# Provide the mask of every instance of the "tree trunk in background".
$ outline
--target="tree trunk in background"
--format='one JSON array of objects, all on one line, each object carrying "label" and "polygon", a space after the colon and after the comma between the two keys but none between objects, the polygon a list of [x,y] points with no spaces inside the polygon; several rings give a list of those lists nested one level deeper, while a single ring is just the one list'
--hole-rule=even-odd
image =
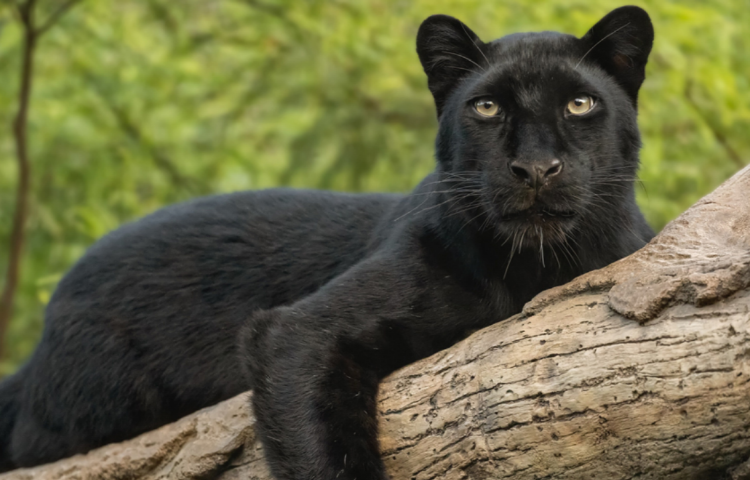
[{"label": "tree trunk in background", "polygon": [[23,34],[22,56],[18,97],[18,109],[13,124],[13,132],[18,168],[18,185],[8,253],[8,264],[4,286],[0,298],[0,361],[5,357],[5,347],[6,332],[12,316],[15,296],[19,281],[21,264],[25,239],[25,231],[28,214],[28,208],[31,185],[31,164],[28,153],[28,116],[34,77],[34,55],[37,44],[42,35],[50,28],[74,5],[81,0],[70,0],[60,5],[40,27],[36,26],[35,19],[36,0],[26,0],[16,6]]},{"label": "tree trunk in background", "polygon": [[[398,371],[383,382],[379,399],[382,453],[393,479],[632,479],[750,479],[750,204],[750,169],[746,168],[665,228],[648,246],[627,258],[535,297],[522,313],[479,332],[451,348]],[[0,480],[163,478],[270,479],[254,429],[253,417],[245,394],[137,438],[47,466],[5,474]]]},{"label": "tree trunk in background", "polygon": [[5,333],[12,316],[15,293],[18,285],[25,234],[31,176],[31,165],[28,157],[27,136],[28,112],[33,81],[33,65],[34,55],[37,39],[37,32],[34,26],[34,18],[35,0],[28,0],[17,7],[23,31],[23,38],[22,57],[18,98],[18,109],[13,125],[13,131],[18,167],[18,185],[8,255],[8,266],[3,290],[0,296],[0,360],[4,357]]}]

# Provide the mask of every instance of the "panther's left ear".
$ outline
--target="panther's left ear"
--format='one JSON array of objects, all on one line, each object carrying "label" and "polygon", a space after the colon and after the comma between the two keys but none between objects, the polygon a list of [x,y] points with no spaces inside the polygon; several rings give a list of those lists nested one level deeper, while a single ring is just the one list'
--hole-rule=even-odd
[{"label": "panther's left ear", "polygon": [[645,78],[645,67],[652,47],[654,36],[654,30],[648,14],[641,8],[634,6],[625,6],[614,10],[608,14],[589,30],[581,39],[584,43],[585,53],[583,59],[592,60],[613,76],[629,95],[633,103],[637,103],[638,91]]},{"label": "panther's left ear", "polygon": [[488,67],[488,61],[483,50],[485,44],[480,40],[476,34],[460,21],[455,18],[444,15],[434,15],[429,17],[421,24],[417,37],[417,52],[428,79],[428,86],[433,95],[439,118],[448,96],[461,78],[473,72],[480,72]]}]

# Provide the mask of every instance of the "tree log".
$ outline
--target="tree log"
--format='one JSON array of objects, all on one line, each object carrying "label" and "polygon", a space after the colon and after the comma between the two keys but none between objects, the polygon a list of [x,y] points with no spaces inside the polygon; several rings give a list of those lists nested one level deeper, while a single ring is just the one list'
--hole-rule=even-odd
[{"label": "tree log", "polygon": [[[665,228],[649,245],[627,258],[535,297],[519,315],[480,331],[451,348],[398,371],[382,383],[379,402],[382,452],[393,480],[408,479],[691,479],[750,479],[750,200],[750,170],[748,166]],[[105,479],[270,479],[254,429],[247,393],[137,438],[39,468],[16,471],[0,476],[0,480]]]}]

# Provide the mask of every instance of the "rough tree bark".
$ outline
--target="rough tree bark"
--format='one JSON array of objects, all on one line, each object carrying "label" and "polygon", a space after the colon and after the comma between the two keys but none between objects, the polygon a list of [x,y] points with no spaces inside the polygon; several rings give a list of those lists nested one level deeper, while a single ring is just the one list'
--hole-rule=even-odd
[{"label": "rough tree bark", "polygon": [[[393,479],[690,479],[750,479],[750,201],[750,170],[748,166],[665,228],[652,243],[630,257],[539,295],[518,315],[483,330],[451,348],[396,372],[383,383],[380,396],[381,447]],[[245,394],[133,440],[39,468],[5,474],[0,480],[63,479],[270,479],[254,429],[253,417]]]}]

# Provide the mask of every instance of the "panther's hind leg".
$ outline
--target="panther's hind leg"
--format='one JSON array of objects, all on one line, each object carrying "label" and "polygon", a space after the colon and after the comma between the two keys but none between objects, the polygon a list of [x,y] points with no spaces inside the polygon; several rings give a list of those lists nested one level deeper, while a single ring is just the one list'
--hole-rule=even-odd
[{"label": "panther's hind leg", "polygon": [[45,427],[33,416],[22,413],[17,419],[10,441],[10,452],[13,463],[19,468],[35,466],[59,460],[79,453],[83,453],[91,449],[92,445],[84,439],[68,433],[57,432]]}]

